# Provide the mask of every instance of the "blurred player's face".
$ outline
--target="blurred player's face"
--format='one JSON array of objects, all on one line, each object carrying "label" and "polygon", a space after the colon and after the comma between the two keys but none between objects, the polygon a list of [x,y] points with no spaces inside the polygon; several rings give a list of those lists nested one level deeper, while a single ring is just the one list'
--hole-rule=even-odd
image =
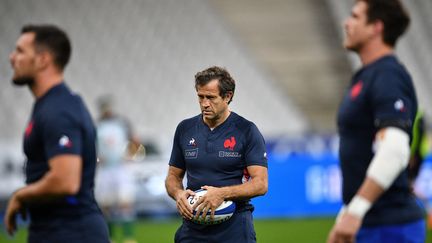
[{"label": "blurred player's face", "polygon": [[374,23],[367,23],[367,4],[363,1],[357,1],[353,7],[351,11],[351,16],[345,20],[344,26],[345,28],[345,32],[344,47],[349,50],[356,51],[354,52],[359,52],[366,43],[373,37],[374,33]]},{"label": "blurred player's face", "polygon": [[228,116],[229,112],[228,105],[228,101],[230,100],[230,96],[225,97],[221,97],[218,85],[219,81],[215,79],[206,84],[202,86],[197,86],[197,93],[201,110],[203,117],[204,121],[208,124],[213,125],[219,125]]},{"label": "blurred player's face", "polygon": [[31,84],[34,82],[34,76],[36,72],[36,65],[35,65],[37,54],[33,42],[35,37],[34,33],[28,32],[30,33],[25,33],[20,36],[16,43],[16,47],[14,51],[10,55],[10,62],[14,72],[12,80],[14,84],[18,85],[22,85]]}]

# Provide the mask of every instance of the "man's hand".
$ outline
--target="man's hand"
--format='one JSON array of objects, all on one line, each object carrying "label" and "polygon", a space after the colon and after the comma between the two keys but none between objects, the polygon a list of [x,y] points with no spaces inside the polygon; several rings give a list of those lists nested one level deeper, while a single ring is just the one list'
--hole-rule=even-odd
[{"label": "man's hand", "polygon": [[195,194],[194,192],[188,189],[189,190],[182,190],[177,193],[175,197],[176,201],[176,205],[179,213],[183,218],[191,220],[193,217],[193,211],[189,204],[188,200],[187,200],[189,196],[194,196]]},{"label": "man's hand", "polygon": [[25,209],[22,202],[19,201],[17,196],[17,192],[15,192],[11,197],[8,203],[4,218],[4,223],[8,234],[12,236],[17,229],[16,222],[16,217],[18,213],[20,213],[24,221],[26,218],[26,214]]},{"label": "man's hand", "polygon": [[328,237],[327,242],[328,243],[353,243],[355,242],[355,238],[361,226],[362,222],[362,220],[356,216],[350,214],[346,212],[341,215],[341,216],[336,222],[331,231]]},{"label": "man's hand", "polygon": [[[197,210],[195,217],[196,220],[201,220],[205,220],[206,214],[207,216],[210,211],[210,221],[214,221],[214,215],[216,210],[223,202],[224,201],[223,190],[220,188],[209,186],[203,186],[202,189],[207,190],[207,193],[203,196],[194,204],[192,208],[193,210]],[[201,214],[201,219],[199,217]]]}]

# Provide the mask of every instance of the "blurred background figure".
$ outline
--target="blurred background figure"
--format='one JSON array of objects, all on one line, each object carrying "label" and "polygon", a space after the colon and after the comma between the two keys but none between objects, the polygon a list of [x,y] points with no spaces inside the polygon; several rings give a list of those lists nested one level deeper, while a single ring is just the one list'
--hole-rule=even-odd
[{"label": "blurred background figure", "polygon": [[413,126],[413,135],[410,150],[410,158],[408,166],[408,178],[411,186],[414,193],[419,199],[424,206],[427,214],[427,225],[429,229],[432,229],[432,203],[424,193],[415,189],[415,183],[418,176],[421,168],[429,152],[429,144],[426,127],[426,123],[423,110],[419,109],[416,116]]},{"label": "blurred background figure", "polygon": [[131,127],[129,123],[126,119],[115,114],[113,110],[113,96],[106,95],[99,98],[98,104],[100,115],[97,125],[98,149],[99,166],[96,181],[96,198],[100,204],[108,223],[111,238],[113,238],[114,232],[114,224],[120,224],[123,235],[124,242],[130,243],[134,242],[133,222],[136,216],[134,206],[136,190],[134,178],[130,170],[123,165],[129,160],[133,160],[138,153],[144,154],[144,148],[133,135]]},{"label": "blurred background figure", "polygon": [[420,171],[420,169],[429,151],[429,144],[427,134],[424,112],[419,109],[416,116],[413,127],[413,136],[411,145],[410,150],[410,154],[411,154],[409,163],[408,168],[409,168],[408,173],[408,178],[410,181],[411,185],[413,185]]}]

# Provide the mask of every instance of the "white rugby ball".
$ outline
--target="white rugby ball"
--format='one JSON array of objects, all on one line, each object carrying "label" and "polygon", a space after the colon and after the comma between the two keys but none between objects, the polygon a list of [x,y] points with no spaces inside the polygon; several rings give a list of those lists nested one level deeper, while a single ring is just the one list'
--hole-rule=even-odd
[{"label": "white rugby ball", "polygon": [[[234,202],[232,201],[223,201],[221,205],[217,208],[215,212],[213,221],[210,220],[210,211],[203,221],[201,216],[200,218],[199,216],[200,220],[192,219],[194,223],[207,225],[218,224],[226,221],[231,218],[234,212],[235,212],[236,206]],[[189,205],[192,207],[201,197],[207,193],[207,190],[200,189],[200,190],[195,191],[195,196],[189,196],[188,199]],[[194,210],[193,214],[195,215],[196,214],[196,210]]]}]

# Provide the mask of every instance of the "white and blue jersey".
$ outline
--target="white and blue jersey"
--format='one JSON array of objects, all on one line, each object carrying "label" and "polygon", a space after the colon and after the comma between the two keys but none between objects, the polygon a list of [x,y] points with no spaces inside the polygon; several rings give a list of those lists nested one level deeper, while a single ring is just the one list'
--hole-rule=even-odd
[{"label": "white and blue jersey", "polygon": [[[212,130],[203,122],[202,115],[198,115],[189,119],[182,121],[176,129],[171,156],[169,164],[170,165],[187,171],[187,188],[194,191],[199,189],[205,185],[217,187],[221,187],[242,184],[248,177],[247,171],[245,170],[248,166],[255,165],[267,167],[266,149],[264,139],[255,124],[247,120],[232,111],[228,118],[221,124]],[[248,210],[253,208],[246,200],[245,202],[237,202],[237,206],[247,206]]]},{"label": "white and blue jersey", "polygon": [[96,177],[96,187],[95,191],[96,199],[101,206],[112,209],[116,209],[118,205],[126,204],[127,205],[133,204],[134,200],[135,200],[136,188],[134,180],[135,178],[129,169],[125,165],[125,157],[127,152],[127,148],[131,135],[129,125],[126,120],[116,116],[102,118],[97,126],[98,155],[100,163]]},{"label": "white and blue jersey", "polygon": [[[57,199],[39,203],[35,202],[29,203],[28,207],[31,219],[31,229],[51,230],[51,234],[55,234],[53,227],[63,227],[60,222],[75,222],[75,220],[82,220],[86,216],[97,217],[91,222],[96,222],[90,227],[96,234],[106,231],[106,226],[103,222],[102,216],[93,194],[96,159],[96,134],[94,125],[90,115],[80,97],[72,93],[63,82],[49,90],[45,95],[38,99],[34,105],[31,118],[25,131],[24,142],[24,151],[27,158],[25,171],[27,184],[33,183],[41,179],[49,170],[48,160],[56,156],[66,154],[79,155],[82,159],[83,166],[82,171],[81,186],[78,193],[73,196],[65,196]],[[99,225],[101,229],[96,229]]]},{"label": "white and blue jersey", "polygon": [[[414,87],[410,76],[406,70],[393,55],[388,55],[360,69],[353,77],[350,86],[341,103],[337,120],[340,139],[340,148],[339,152],[343,179],[343,204],[348,204],[358,190],[365,178],[367,170],[375,152],[375,136],[378,130],[387,127],[397,127],[407,132],[410,136],[417,109],[417,100]],[[389,189],[376,201],[371,209],[366,215],[363,222],[363,226],[368,226],[405,223],[422,219],[423,214],[410,190],[407,175],[407,171],[403,171],[396,179]]]},{"label": "white and blue jersey", "polygon": [[97,126],[97,145],[98,155],[102,162],[102,165],[114,167],[121,166],[124,160],[129,139],[129,129],[125,122],[117,117],[102,119]]}]

